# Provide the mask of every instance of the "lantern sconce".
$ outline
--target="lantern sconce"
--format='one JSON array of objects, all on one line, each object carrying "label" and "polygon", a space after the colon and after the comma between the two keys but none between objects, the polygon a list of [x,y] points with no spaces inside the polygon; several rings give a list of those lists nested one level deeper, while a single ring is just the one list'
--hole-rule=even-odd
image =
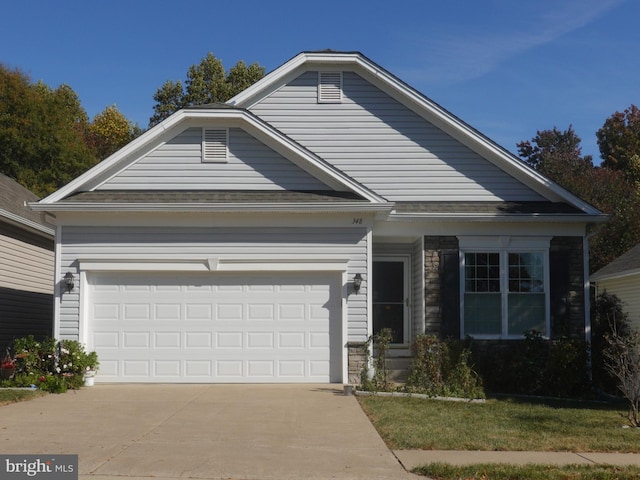
[{"label": "lantern sconce", "polygon": [[75,284],[75,280],[74,276],[72,272],[69,271],[65,274],[64,279],[64,285],[65,283],[67,293],[71,292],[74,288]]},{"label": "lantern sconce", "polygon": [[356,295],[357,294],[358,294],[360,290],[362,283],[362,277],[360,273],[356,273],[353,279],[353,289]]}]

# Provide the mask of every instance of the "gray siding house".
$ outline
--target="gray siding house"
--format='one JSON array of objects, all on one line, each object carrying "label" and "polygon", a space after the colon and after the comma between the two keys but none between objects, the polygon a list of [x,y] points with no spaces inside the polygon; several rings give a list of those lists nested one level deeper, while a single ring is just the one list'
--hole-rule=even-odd
[{"label": "gray siding house", "polygon": [[591,275],[591,280],[596,286],[597,293],[607,292],[616,295],[623,303],[624,310],[629,316],[629,320],[633,328],[640,331],[640,243],[598,271]]},{"label": "gray siding house", "polygon": [[0,174],[0,356],[15,338],[31,335],[40,338],[52,335],[53,317],[54,240],[54,228],[44,220],[44,215],[30,210],[25,203],[37,201],[38,197],[7,176]]},{"label": "gray siding house", "polygon": [[101,361],[100,381],[121,382],[358,382],[363,342],[372,334],[387,326],[393,330],[393,355],[406,356],[414,337],[423,332],[489,342],[513,342],[534,328],[550,338],[560,332],[584,339],[588,333],[588,264],[586,226],[605,219],[597,210],[529,168],[504,149],[358,52],[302,52],[226,103],[182,109],[54,194],[32,205],[33,210],[55,214],[57,226],[56,256],[55,333],[58,338],[78,339],[97,351]]}]

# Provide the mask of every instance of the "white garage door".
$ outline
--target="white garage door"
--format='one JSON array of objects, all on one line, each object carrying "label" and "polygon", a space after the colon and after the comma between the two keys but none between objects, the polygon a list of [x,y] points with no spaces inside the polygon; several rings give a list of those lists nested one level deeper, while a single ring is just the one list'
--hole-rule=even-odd
[{"label": "white garage door", "polygon": [[99,355],[100,369],[97,381],[136,382],[249,382],[320,382],[341,381],[341,294],[338,274],[313,273],[299,274],[163,274],[149,272],[144,274],[104,273],[89,276],[90,290],[88,329],[89,347],[95,349]]}]

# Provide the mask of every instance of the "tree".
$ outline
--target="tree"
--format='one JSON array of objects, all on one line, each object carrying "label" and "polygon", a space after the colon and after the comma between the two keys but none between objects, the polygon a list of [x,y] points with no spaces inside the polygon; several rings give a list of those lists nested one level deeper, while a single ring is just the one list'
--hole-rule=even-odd
[{"label": "tree", "polygon": [[75,92],[67,85],[52,89],[41,82],[33,84],[28,77],[18,70],[12,70],[0,65],[0,171],[16,180],[24,186],[40,196],[48,194],[71,180],[96,162],[96,158],[85,142],[84,135],[87,124],[87,116]]},{"label": "tree", "polygon": [[51,193],[87,170],[103,158],[130,141],[142,132],[114,107],[108,107],[94,118],[91,124],[77,95],[69,85],[62,85],[54,90],[42,82],[32,83],[28,76],[16,69],[10,69],[0,64],[0,172],[14,179],[41,197]]},{"label": "tree", "polygon": [[189,67],[187,73],[184,88],[182,82],[166,81],[156,92],[152,98],[157,102],[154,106],[154,113],[150,120],[149,126],[152,127],[180,109],[188,106],[201,105],[220,102],[225,102],[263,77],[265,73],[265,69],[255,62],[248,66],[241,60],[226,73],[221,61],[210,52],[199,62]]},{"label": "tree", "polygon": [[116,105],[106,107],[106,109],[96,115],[87,130],[87,140],[98,159],[102,160],[121,148],[127,144],[142,133],[140,128],[128,120],[118,109]]},{"label": "tree", "polygon": [[581,140],[570,125],[566,131],[560,131],[556,126],[551,130],[537,131],[536,136],[530,141],[523,141],[517,144],[519,154],[527,164],[560,184],[569,182],[574,176],[584,169],[593,169],[592,156],[582,156],[580,144]]},{"label": "tree", "polygon": [[602,160],[602,166],[608,168],[622,171],[633,183],[640,184],[640,109],[633,104],[622,113],[617,111],[605,121],[603,127],[596,132]]},{"label": "tree", "polygon": [[634,184],[630,183],[621,171],[594,166],[590,156],[581,156],[580,140],[571,127],[562,132],[555,128],[551,130],[539,131],[532,140],[518,143],[519,153],[525,162],[571,192],[603,212],[611,215],[611,219],[605,224],[599,227],[598,233],[590,240],[590,264],[592,273],[619,256],[640,241],[640,193]]},{"label": "tree", "polygon": [[610,375],[616,379],[618,388],[628,403],[629,407],[628,421],[631,427],[640,427],[640,332],[634,331],[627,335],[620,334],[614,327],[611,334],[606,335],[605,339],[608,345],[603,354],[606,369]]}]

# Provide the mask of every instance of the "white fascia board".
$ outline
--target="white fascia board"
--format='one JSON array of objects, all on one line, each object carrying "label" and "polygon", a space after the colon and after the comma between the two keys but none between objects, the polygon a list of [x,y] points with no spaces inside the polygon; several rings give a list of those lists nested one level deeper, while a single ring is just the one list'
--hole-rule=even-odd
[{"label": "white fascia board", "polygon": [[0,209],[0,216],[9,222],[18,226],[25,227],[30,230],[35,231],[34,233],[40,234],[44,234],[49,237],[54,237],[56,231],[52,228],[50,228],[3,209]]},{"label": "white fascia board", "polygon": [[315,176],[328,185],[338,191],[345,189],[355,192],[373,203],[386,203],[386,200],[344,174],[303,147],[271,127],[248,111],[240,109],[195,109],[191,110],[181,110],[148,131],[59,190],[37,203],[50,205],[81,189],[86,191],[95,189],[129,166],[130,162],[134,161],[143,149],[156,148],[173,135],[176,127],[202,126],[204,124],[217,124],[242,128],[304,170]]},{"label": "white fascia board", "polygon": [[271,73],[255,84],[231,99],[228,103],[246,108],[250,108],[259,100],[278,88],[286,81],[299,75],[305,68],[317,68],[323,65],[332,66],[353,66],[369,80],[404,105],[494,164],[499,168],[525,184],[530,188],[549,200],[567,202],[589,215],[600,215],[600,211],[529,167],[523,162],[505,149],[481,134],[476,130],[387,71],[358,53],[342,53],[321,52],[317,53],[301,53]]},{"label": "white fascia board", "polygon": [[37,203],[44,204],[50,204],[58,201],[73,193],[107,172],[119,163],[128,159],[144,148],[155,142],[165,133],[183,120],[185,111],[181,110],[147,131],[124,147],[102,161],[69,183],[50,195],[41,200]]},{"label": "white fascia board", "polygon": [[377,212],[388,213],[393,208],[393,204],[382,204],[355,202],[348,202],[336,204],[328,203],[300,203],[296,204],[284,203],[200,203],[122,203],[74,202],[58,202],[53,204],[33,203],[29,206],[35,211],[80,212],[161,212],[230,212],[297,213],[325,212],[329,213],[352,212]]},{"label": "white fascia board", "polygon": [[640,275],[640,269],[635,269],[611,274],[599,275],[592,275],[589,280],[592,282],[598,283],[602,281],[612,280],[616,280],[631,276]]}]

